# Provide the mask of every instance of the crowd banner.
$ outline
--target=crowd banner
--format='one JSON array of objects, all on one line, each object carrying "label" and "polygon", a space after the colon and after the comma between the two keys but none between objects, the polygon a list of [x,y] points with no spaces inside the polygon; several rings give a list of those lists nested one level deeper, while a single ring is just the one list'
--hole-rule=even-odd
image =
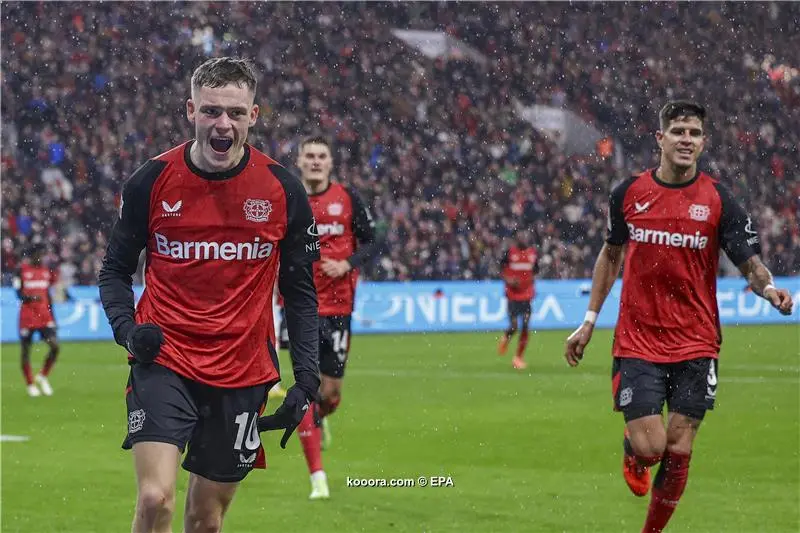
[{"label": "crowd banner", "polygon": [[[502,283],[498,281],[419,281],[415,282],[363,282],[358,285],[352,328],[353,334],[463,331],[497,331],[507,328],[507,306]],[[530,328],[535,330],[576,328],[582,320],[589,301],[590,280],[538,280]],[[93,286],[76,286],[69,289],[72,300],[53,304],[59,336],[62,340],[111,340],[113,336],[100,302],[98,288]],[[725,326],[752,324],[800,324],[800,309],[796,308],[792,316],[781,316],[769,303],[749,291],[745,280],[740,278],[720,278],[718,282],[718,299],[721,323]],[[2,342],[18,341],[19,302],[13,289],[4,286],[0,291],[2,307]],[[613,328],[618,313],[621,283],[617,280],[598,318],[597,327]],[[776,285],[789,290],[796,302],[800,301],[800,277],[776,278]],[[137,302],[142,292],[142,287],[134,287]],[[656,298],[656,294],[642,294],[640,298]]]}]

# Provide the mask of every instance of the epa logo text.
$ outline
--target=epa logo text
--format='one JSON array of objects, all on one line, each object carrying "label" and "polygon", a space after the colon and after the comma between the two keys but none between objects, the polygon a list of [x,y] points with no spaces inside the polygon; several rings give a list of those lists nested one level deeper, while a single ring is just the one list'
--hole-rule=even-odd
[{"label": "epa logo text", "polygon": [[429,484],[430,487],[453,487],[454,483],[451,476],[431,476]]}]

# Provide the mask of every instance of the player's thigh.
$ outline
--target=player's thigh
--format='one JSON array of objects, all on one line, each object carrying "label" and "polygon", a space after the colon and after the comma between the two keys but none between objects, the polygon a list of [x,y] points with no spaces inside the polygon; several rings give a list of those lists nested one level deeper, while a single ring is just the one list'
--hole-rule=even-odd
[{"label": "player's thigh", "polygon": [[680,414],[692,419],[702,421],[707,411],[714,408],[717,389],[718,373],[718,359],[706,357],[671,364],[669,372],[667,405],[670,412]]},{"label": "player's thigh", "polygon": [[58,343],[56,327],[46,327],[38,329],[41,339],[45,342],[52,347],[57,347]]},{"label": "player's thigh", "polygon": [[27,328],[19,328],[19,335],[21,344],[29,346],[33,340],[34,330]]},{"label": "player's thigh", "polygon": [[324,376],[339,379],[343,378],[349,354],[351,330],[351,318],[348,314],[340,316],[320,316],[320,373]]},{"label": "player's thigh", "polygon": [[640,359],[615,357],[612,366],[612,391],[614,403],[614,409],[623,413],[626,423],[637,419],[661,414],[667,397],[666,374],[662,366]]},{"label": "player's thigh", "polygon": [[523,311],[521,318],[521,325],[522,329],[527,330],[528,328],[532,313],[531,302],[527,302],[527,307]]},{"label": "player's thigh", "polygon": [[143,441],[134,444],[132,450],[137,481],[140,492],[147,489],[155,489],[164,494],[174,494],[177,476],[177,470],[180,463],[180,457],[181,453],[178,447],[173,444],[161,442],[149,442]]},{"label": "player's thigh", "polygon": [[186,385],[186,381],[171,370],[157,364],[142,364],[136,363],[131,366],[126,391],[126,403],[128,415],[128,431],[122,448],[129,449],[139,442],[158,442],[174,445],[182,454],[199,418],[198,409]]},{"label": "player's thigh", "polygon": [[187,453],[183,465],[185,469],[208,480],[223,483],[241,482],[253,468],[265,468],[264,454],[256,424],[258,417],[263,410],[267,399],[267,392],[275,382],[256,386],[232,389],[217,388],[195,383],[191,387],[194,399],[200,413],[200,418],[190,439]]},{"label": "player's thigh", "polygon": [[667,445],[670,450],[688,454],[691,452],[694,440],[701,424],[702,420],[671,411],[668,415],[667,430]]},{"label": "player's thigh", "polygon": [[185,532],[192,533],[196,528],[193,522],[197,522],[201,525],[222,517],[228,508],[240,483],[238,482],[223,482],[213,481],[193,473],[189,477],[187,492],[185,520]]}]

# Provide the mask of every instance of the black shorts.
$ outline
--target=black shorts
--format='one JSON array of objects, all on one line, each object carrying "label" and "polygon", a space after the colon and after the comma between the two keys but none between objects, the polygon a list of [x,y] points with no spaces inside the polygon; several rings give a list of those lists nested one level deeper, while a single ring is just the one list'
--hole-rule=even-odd
[{"label": "black shorts", "polygon": [[32,342],[34,334],[38,332],[42,340],[55,339],[57,335],[55,327],[43,327],[41,328],[35,328],[31,329],[27,328],[20,328],[19,333],[21,342]]},{"label": "black shorts", "polygon": [[645,416],[661,414],[666,401],[669,411],[677,413],[699,420],[703,419],[707,410],[713,410],[717,388],[718,360],[706,357],[673,363],[658,364],[635,358],[614,358],[612,369],[612,386],[615,410],[623,412],[626,422]]},{"label": "black shorts", "polygon": [[348,357],[350,344],[351,318],[350,314],[340,316],[319,316],[320,328],[319,332],[320,342],[320,372],[324,375],[335,378],[343,378],[346,364]]},{"label": "black shorts", "polygon": [[520,301],[508,300],[508,313],[511,320],[513,321],[519,317],[526,315],[530,316],[532,311],[531,300],[526,300]]},{"label": "black shorts", "polygon": [[131,366],[126,394],[128,418],[128,432],[122,447],[129,450],[136,442],[162,442],[174,444],[183,452],[188,443],[188,449],[183,464],[184,469],[213,481],[222,482],[239,482],[254,468],[265,468],[265,459],[256,425],[257,419],[265,407],[268,389],[275,383],[232,389],[213,387],[187,379],[158,364],[135,364]]}]

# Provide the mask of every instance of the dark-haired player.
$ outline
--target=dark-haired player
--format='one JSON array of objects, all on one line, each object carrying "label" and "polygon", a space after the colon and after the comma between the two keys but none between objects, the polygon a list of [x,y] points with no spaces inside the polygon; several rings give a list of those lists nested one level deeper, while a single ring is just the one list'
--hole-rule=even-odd
[{"label": "dark-haired player", "polygon": [[[50,396],[54,393],[48,378],[60,351],[56,331],[56,325],[52,310],[50,290],[56,283],[57,275],[42,263],[43,250],[37,246],[31,250],[29,261],[22,264],[20,269],[13,279],[13,285],[21,302],[19,321],[22,371],[26,382],[28,396],[37,397],[41,395]],[[30,352],[34,334],[38,332],[45,343],[50,347],[42,369],[34,376],[31,369]]]},{"label": "dark-haired player", "polygon": [[[253,104],[258,80],[251,61],[223,57],[208,60],[194,71],[186,112],[195,129],[195,138],[146,162],[125,182],[120,217],[112,231],[99,280],[101,299],[117,342],[129,351],[131,367],[127,389],[128,428],[123,447],[133,449],[138,491],[133,532],[171,532],[177,472],[182,453],[189,447],[182,465],[190,474],[185,507],[184,532],[222,531],[223,519],[241,480],[254,468],[264,468],[264,455],[258,431],[283,428],[282,448],[319,391],[317,302],[311,263],[319,257],[319,241],[307,195],[299,180],[278,163],[245,143],[249,128],[255,124],[259,108]],[[275,414],[260,418],[270,386],[279,380],[272,306],[276,277],[285,305],[295,382]],[[131,283],[141,249],[146,249],[145,289],[135,310]]]},{"label": "dark-haired player", "polygon": [[519,327],[520,335],[515,356],[512,362],[513,367],[520,370],[525,369],[527,365],[524,360],[524,354],[528,342],[529,330],[529,323],[532,311],[532,301],[535,295],[534,281],[537,270],[537,250],[532,244],[528,230],[521,230],[516,233],[515,244],[507,250],[501,262],[503,270],[501,275],[505,285],[505,294],[508,304],[509,328],[504,332],[498,347],[498,355],[504,355],[513,336]]},{"label": "dark-haired player", "polygon": [[312,489],[310,499],[329,498],[329,489],[321,458],[322,442],[330,446],[330,431],[327,418],[340,404],[343,378],[350,348],[351,322],[359,267],[373,258],[378,249],[373,220],[366,205],[354,189],[331,180],[333,162],[329,143],[324,137],[311,137],[303,141],[299,148],[297,163],[317,224],[321,248],[321,260],[314,264],[314,278],[319,300],[320,330],[319,334],[321,386],[319,403],[313,411],[308,413],[299,427],[298,432],[309,469]]},{"label": "dark-haired player", "polygon": [[[691,101],[672,101],[660,109],[660,127],[655,136],[662,153],[659,166],[625,180],[611,192],[607,240],[595,264],[589,308],[583,324],[566,339],[565,356],[571,366],[578,365],[591,338],[596,318],[625,260],[619,317],[614,334],[612,384],[615,408],[623,413],[625,421],[623,475],[630,489],[636,496],[644,496],[650,488],[649,468],[659,463],[643,533],[662,532],[676,507],[687,483],[693,442],[706,411],[713,408],[717,389],[721,336],[716,295],[716,279],[720,247],[739,268],[754,291],[787,316],[794,305],[788,291],[774,287],[772,275],[759,258],[759,239],[752,221],[728,188],[696,167],[705,142],[705,108]],[[665,402],[668,410],[666,427],[661,413]]]}]

